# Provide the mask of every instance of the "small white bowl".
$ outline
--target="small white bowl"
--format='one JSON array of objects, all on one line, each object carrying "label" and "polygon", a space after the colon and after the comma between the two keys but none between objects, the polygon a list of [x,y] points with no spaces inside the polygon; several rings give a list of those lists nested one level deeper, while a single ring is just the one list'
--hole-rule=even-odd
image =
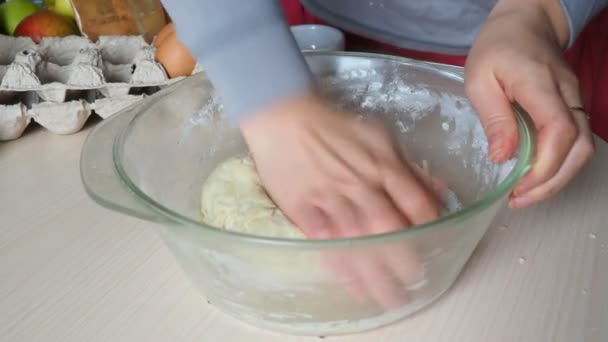
[{"label": "small white bowl", "polygon": [[308,25],[301,25],[291,26],[291,31],[300,49],[304,51],[310,51],[312,50],[319,51],[344,50],[345,39],[343,33],[339,30],[329,26],[310,24]]}]

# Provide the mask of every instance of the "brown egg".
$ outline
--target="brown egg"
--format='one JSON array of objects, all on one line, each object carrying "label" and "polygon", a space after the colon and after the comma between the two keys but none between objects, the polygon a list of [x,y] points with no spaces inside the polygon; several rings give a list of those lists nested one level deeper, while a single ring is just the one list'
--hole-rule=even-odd
[{"label": "brown egg", "polygon": [[194,69],[196,62],[189,50],[180,42],[176,34],[174,23],[170,23],[161,29],[154,40],[153,44],[156,49],[156,59],[165,69],[169,77],[189,76]]}]

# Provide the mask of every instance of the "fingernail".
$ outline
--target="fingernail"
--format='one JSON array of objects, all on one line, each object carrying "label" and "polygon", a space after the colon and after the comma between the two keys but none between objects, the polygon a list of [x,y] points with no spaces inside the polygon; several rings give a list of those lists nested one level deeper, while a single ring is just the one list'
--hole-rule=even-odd
[{"label": "fingernail", "polygon": [[509,205],[513,208],[521,208],[530,205],[532,202],[533,201],[529,198],[525,196],[520,196],[522,197],[516,197],[509,201]]},{"label": "fingernail", "polygon": [[498,162],[503,158],[503,154],[504,154],[503,150],[504,141],[502,133],[498,133],[493,135],[492,135],[489,140],[490,144],[490,148],[489,155],[491,161],[494,162]]}]

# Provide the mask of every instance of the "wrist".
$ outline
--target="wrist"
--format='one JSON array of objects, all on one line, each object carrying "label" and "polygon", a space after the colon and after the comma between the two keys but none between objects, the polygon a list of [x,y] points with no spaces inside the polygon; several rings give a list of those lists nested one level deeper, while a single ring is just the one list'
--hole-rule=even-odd
[{"label": "wrist", "polygon": [[247,141],[252,135],[260,134],[271,129],[277,125],[285,126],[285,123],[293,122],[295,118],[302,117],[310,117],[323,106],[323,102],[313,89],[297,93],[282,99],[258,111],[251,113],[240,122],[240,130]]},{"label": "wrist", "polygon": [[537,34],[541,35],[550,40],[562,49],[567,47],[570,35],[568,21],[560,0],[499,0],[488,18],[488,22],[497,21],[498,25],[505,26],[515,25],[519,26],[526,25]]}]

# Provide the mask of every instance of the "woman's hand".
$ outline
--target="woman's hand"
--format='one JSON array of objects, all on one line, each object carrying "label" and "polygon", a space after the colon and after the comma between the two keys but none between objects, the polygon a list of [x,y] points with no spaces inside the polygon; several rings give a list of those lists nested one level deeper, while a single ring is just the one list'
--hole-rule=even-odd
[{"label": "woman's hand", "polygon": [[558,0],[500,0],[481,29],[471,50],[465,68],[467,94],[480,116],[490,143],[489,151],[490,157],[496,163],[505,162],[513,153],[519,140],[515,116],[510,103],[517,102],[529,113],[538,131],[537,141],[536,162],[531,170],[514,189],[510,203],[511,207],[523,207],[551,196],[567,184],[593,155],[594,147],[587,115],[583,109],[583,100],[577,79],[562,57],[562,48],[568,40],[568,27],[566,19]]},{"label": "woman's hand", "polygon": [[[279,104],[262,112],[253,115],[241,124],[241,129],[256,163],[256,167],[268,193],[283,211],[308,237],[318,239],[361,236],[388,232],[431,221],[439,217],[440,207],[429,180],[422,176],[417,168],[404,161],[389,134],[382,125],[357,119],[354,115],[332,110],[313,93],[307,93]],[[381,305],[389,307],[404,301],[404,285],[420,278],[421,268],[412,249],[401,246],[393,249],[378,249],[342,255],[325,255],[332,268],[356,294],[369,296]]]},{"label": "woman's hand", "polygon": [[255,161],[257,169],[268,193],[289,218],[309,236],[315,238],[353,237],[358,235],[382,233],[428,222],[437,218],[439,214],[439,206],[431,190],[420,180],[418,172],[405,163],[389,134],[380,124],[358,119],[353,115],[332,110],[314,94],[310,93],[289,100],[263,112],[255,114],[240,126]]}]

